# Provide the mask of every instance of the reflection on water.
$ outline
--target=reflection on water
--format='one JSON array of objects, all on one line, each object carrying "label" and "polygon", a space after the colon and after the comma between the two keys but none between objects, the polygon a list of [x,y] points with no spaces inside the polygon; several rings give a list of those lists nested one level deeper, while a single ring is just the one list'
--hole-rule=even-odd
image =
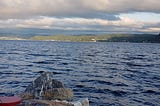
[{"label": "reflection on water", "polygon": [[75,99],[88,97],[90,101],[91,106],[132,106],[140,106],[145,105],[152,106],[156,106],[160,105],[160,51],[160,44],[147,44],[125,43],[88,43],[66,42],[58,42],[28,41],[0,41],[0,95],[9,95],[22,92],[30,82],[36,78],[43,71],[49,71],[54,73],[54,78],[58,79],[58,80],[63,82],[66,86],[72,88],[75,94]]}]

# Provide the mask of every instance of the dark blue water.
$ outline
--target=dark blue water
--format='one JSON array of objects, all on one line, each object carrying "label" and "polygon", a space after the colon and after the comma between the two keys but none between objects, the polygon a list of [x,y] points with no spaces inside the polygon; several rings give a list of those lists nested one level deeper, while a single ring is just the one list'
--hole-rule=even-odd
[{"label": "dark blue water", "polygon": [[68,42],[26,41],[0,41],[0,95],[4,95],[17,94],[22,92],[26,87],[29,84],[43,71],[49,71],[54,73],[54,78],[64,83],[66,87],[72,88],[75,94],[75,99],[88,97],[90,101],[91,106],[160,106],[160,44],[134,43],[86,43]]}]

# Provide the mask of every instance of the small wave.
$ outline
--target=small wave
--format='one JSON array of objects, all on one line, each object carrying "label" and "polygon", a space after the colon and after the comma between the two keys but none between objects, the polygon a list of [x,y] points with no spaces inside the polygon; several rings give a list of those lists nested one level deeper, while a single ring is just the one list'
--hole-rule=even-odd
[{"label": "small wave", "polygon": [[95,57],[95,55],[93,54],[87,54],[87,56],[91,57]]},{"label": "small wave", "polygon": [[95,92],[96,88],[94,87],[84,87],[80,89],[81,91],[86,92],[95,93],[96,91]]},{"label": "small wave", "polygon": [[4,55],[9,54],[16,55],[20,53],[13,53],[15,52],[11,53],[10,52],[8,53],[0,52],[0,54],[4,54]]},{"label": "small wave", "polygon": [[47,61],[42,61],[34,62],[32,63],[41,64],[54,64],[56,62],[54,61],[53,61],[49,60],[51,61],[45,60]]},{"label": "small wave", "polygon": [[102,84],[109,85],[113,85],[113,83],[111,82],[99,80],[89,80],[86,82],[94,82],[95,84],[99,84],[97,83]]},{"label": "small wave", "polygon": [[144,67],[153,67],[155,65],[153,64],[145,64],[147,63],[144,64],[140,63],[142,64],[137,63],[127,62],[126,65],[131,66]]},{"label": "small wave", "polygon": [[78,88],[81,88],[86,86],[81,84],[76,84],[78,85],[74,85]]},{"label": "small wave", "polygon": [[109,68],[107,69],[109,70],[120,70],[117,68],[111,67]]},{"label": "small wave", "polygon": [[0,96],[3,96],[7,94],[5,93],[1,93],[0,91]]},{"label": "small wave", "polygon": [[67,69],[60,69],[61,71],[68,72],[72,71],[73,73],[74,70],[70,68],[65,68]]},{"label": "small wave", "polygon": [[27,55],[36,56],[55,56],[53,55],[41,54],[29,54]]},{"label": "small wave", "polygon": [[104,64],[114,65],[118,65],[118,63],[111,62],[107,62]]},{"label": "small wave", "polygon": [[25,64],[27,65],[23,64],[25,65],[16,64],[12,64],[9,66],[17,67],[21,67],[19,66],[26,67],[32,67],[34,65],[30,64]]},{"label": "small wave", "polygon": [[156,106],[156,105],[150,102],[144,102],[144,105],[152,106]]},{"label": "small wave", "polygon": [[124,95],[129,94],[129,92],[124,91],[120,90],[116,90],[106,89],[97,89],[93,87],[86,87],[82,90],[86,89],[84,90],[88,91],[92,93],[96,93],[109,94],[110,93],[115,96],[126,96]]},{"label": "small wave", "polygon": [[55,75],[56,74],[62,74],[64,73],[58,72],[51,72]]},{"label": "small wave", "polygon": [[116,83],[118,84],[114,84],[114,86],[129,86],[123,83]]},{"label": "small wave", "polygon": [[156,75],[152,77],[152,79],[157,80],[159,80],[160,82],[160,76]]},{"label": "small wave", "polygon": [[104,81],[97,80],[96,82],[102,84],[109,85],[113,85],[113,83],[112,82]]},{"label": "small wave", "polygon": [[142,54],[138,55],[132,56],[127,57],[131,60],[135,60],[133,59],[137,60],[146,59],[146,57],[145,59],[146,55],[140,55]]},{"label": "small wave", "polygon": [[23,72],[15,72],[17,73],[13,72],[0,72],[0,75],[5,74],[9,74],[7,75],[11,74],[15,75],[16,74],[23,74]]},{"label": "small wave", "polygon": [[129,61],[132,60],[142,60],[146,58],[143,57],[122,57],[121,59]]},{"label": "small wave", "polygon": [[57,65],[67,65],[69,64],[64,62],[59,64]]},{"label": "small wave", "polygon": [[160,92],[159,92],[152,90],[146,90],[141,93],[152,94],[160,94]]},{"label": "small wave", "polygon": [[115,96],[124,96],[129,93],[127,93],[127,92],[119,90],[113,91],[111,89],[111,93]]},{"label": "small wave", "polygon": [[0,65],[0,69],[8,69],[9,67],[9,65]]},{"label": "small wave", "polygon": [[12,82],[8,82],[8,84],[19,84],[21,82],[19,81],[10,81]]},{"label": "small wave", "polygon": [[6,54],[8,53],[0,52],[0,54]]}]

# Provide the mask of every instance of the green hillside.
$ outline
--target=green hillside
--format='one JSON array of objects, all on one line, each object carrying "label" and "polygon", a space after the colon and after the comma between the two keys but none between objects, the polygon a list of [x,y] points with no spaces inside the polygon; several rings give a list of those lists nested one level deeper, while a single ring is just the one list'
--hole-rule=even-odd
[{"label": "green hillside", "polygon": [[91,36],[85,35],[73,36],[75,35],[70,36],[68,35],[64,35],[48,36],[35,36],[30,38],[30,40],[48,40],[52,41],[50,40],[57,41],[66,41],[81,42],[137,42],[141,43],[139,42],[154,43],[160,43],[160,35],[144,34],[109,34],[105,35],[96,35],[98,36],[93,35]]}]

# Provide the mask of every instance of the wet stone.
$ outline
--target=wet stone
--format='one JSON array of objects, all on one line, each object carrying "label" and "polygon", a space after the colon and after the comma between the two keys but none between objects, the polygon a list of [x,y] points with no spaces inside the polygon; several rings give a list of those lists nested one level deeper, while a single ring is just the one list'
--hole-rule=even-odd
[{"label": "wet stone", "polygon": [[32,82],[20,96],[22,97],[22,103],[18,106],[89,106],[89,101],[88,99],[84,99],[81,101],[71,102],[71,101],[73,97],[73,93],[72,89],[64,87],[63,83],[55,79],[53,79],[53,73],[49,72],[43,72],[39,77]]},{"label": "wet stone", "polygon": [[44,98],[49,100],[53,99],[64,100],[71,100],[73,96],[73,93],[71,89],[67,88],[55,88],[53,89],[52,89],[45,91],[44,96]]},{"label": "wet stone", "polygon": [[54,100],[34,100],[36,99],[32,100],[26,100],[22,102],[19,106],[89,106],[89,101],[87,98],[79,101],[73,102],[64,101]]},{"label": "wet stone", "polygon": [[[49,72],[45,72],[43,73],[28,86],[23,94],[21,94],[21,97],[26,100],[27,99],[56,99],[65,100],[69,100],[73,97],[73,93],[71,89],[67,88],[65,88],[63,84],[59,81],[55,79],[53,79],[53,73]],[[63,95],[62,93],[63,91]]]}]

